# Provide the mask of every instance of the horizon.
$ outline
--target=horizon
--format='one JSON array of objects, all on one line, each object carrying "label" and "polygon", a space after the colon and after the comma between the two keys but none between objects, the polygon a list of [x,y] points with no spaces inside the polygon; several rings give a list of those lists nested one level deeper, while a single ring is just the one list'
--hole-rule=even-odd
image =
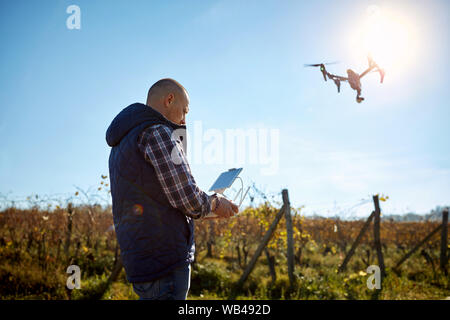
[{"label": "horizon", "polygon": [[[355,2],[347,0],[337,2],[259,1],[214,1],[202,3],[134,1],[132,6],[125,2],[64,1],[44,1],[39,3],[23,1],[1,3],[0,33],[5,47],[1,52],[0,131],[2,135],[0,161],[0,195],[25,201],[29,195],[72,197],[78,190],[98,189],[102,174],[109,176],[108,166],[109,148],[105,141],[106,129],[119,111],[136,101],[144,102],[149,87],[160,78],[171,77],[182,83],[190,95],[190,112],[187,117],[192,171],[199,186],[206,191],[220,173],[232,167],[244,167],[241,176],[246,187],[253,184],[271,197],[288,188],[292,207],[304,207],[305,212],[338,210],[343,217],[353,212],[364,217],[374,194],[386,194],[390,198],[381,204],[383,214],[428,213],[438,206],[450,206],[450,149],[447,140],[450,135],[449,82],[446,75],[449,68],[449,2],[444,0],[424,1],[415,0]],[[345,83],[338,94],[332,81],[324,82],[318,68],[305,68],[303,64],[340,61],[327,67],[328,72],[343,75],[348,67],[361,72],[367,67],[366,50],[373,51],[375,59],[387,69],[384,83],[380,85],[378,74],[368,74],[362,81],[364,101],[360,104],[355,102],[355,92]],[[231,131],[256,132],[259,149],[256,157],[248,140],[241,151],[239,145],[227,148],[227,133]],[[81,12],[80,29],[68,29],[68,6],[78,5]],[[377,34],[377,22],[386,37]],[[233,151],[237,158],[225,158]]]}]

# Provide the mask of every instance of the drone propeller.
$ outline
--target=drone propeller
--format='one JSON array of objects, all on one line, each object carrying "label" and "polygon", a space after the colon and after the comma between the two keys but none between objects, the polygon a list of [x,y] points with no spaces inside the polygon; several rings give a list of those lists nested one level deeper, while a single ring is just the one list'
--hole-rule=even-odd
[{"label": "drone propeller", "polygon": [[337,64],[340,62],[336,61],[334,62],[325,63],[315,64],[304,64],[304,67],[318,67],[324,65],[328,65]]}]

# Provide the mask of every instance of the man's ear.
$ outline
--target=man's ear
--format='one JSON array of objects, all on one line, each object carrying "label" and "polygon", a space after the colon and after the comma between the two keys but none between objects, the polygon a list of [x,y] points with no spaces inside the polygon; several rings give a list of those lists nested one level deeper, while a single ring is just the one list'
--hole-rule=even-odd
[{"label": "man's ear", "polygon": [[169,93],[164,100],[164,104],[167,108],[168,107],[173,103],[174,99],[174,95],[173,93]]}]

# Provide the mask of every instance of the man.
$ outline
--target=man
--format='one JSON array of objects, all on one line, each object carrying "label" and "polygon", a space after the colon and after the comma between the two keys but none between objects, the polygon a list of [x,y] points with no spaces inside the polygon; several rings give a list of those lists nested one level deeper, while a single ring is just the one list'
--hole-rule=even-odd
[{"label": "man", "polygon": [[209,196],[198,187],[193,177],[185,155],[185,119],[189,109],[189,97],[184,87],[173,79],[161,79],[149,89],[146,105],[137,102],[125,108],[114,118],[106,133],[107,144],[112,147],[109,160],[113,218],[117,238],[121,251],[121,256],[128,280],[141,299],[186,299],[190,284],[190,265],[193,261],[195,248],[194,239],[194,219],[204,218],[208,213],[213,212],[220,218],[228,218],[238,212],[238,207],[230,201],[216,194]]}]

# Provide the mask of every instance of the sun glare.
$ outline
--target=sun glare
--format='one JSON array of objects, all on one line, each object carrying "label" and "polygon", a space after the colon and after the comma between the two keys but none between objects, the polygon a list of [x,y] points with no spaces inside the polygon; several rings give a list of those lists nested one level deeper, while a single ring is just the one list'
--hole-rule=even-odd
[{"label": "sun glare", "polygon": [[353,39],[352,48],[357,49],[359,56],[366,56],[370,54],[378,65],[386,70],[387,73],[393,76],[405,70],[416,58],[417,44],[417,38],[414,33],[414,25],[406,17],[375,5],[372,5],[367,8],[367,12],[362,23],[359,24],[360,28]]}]

